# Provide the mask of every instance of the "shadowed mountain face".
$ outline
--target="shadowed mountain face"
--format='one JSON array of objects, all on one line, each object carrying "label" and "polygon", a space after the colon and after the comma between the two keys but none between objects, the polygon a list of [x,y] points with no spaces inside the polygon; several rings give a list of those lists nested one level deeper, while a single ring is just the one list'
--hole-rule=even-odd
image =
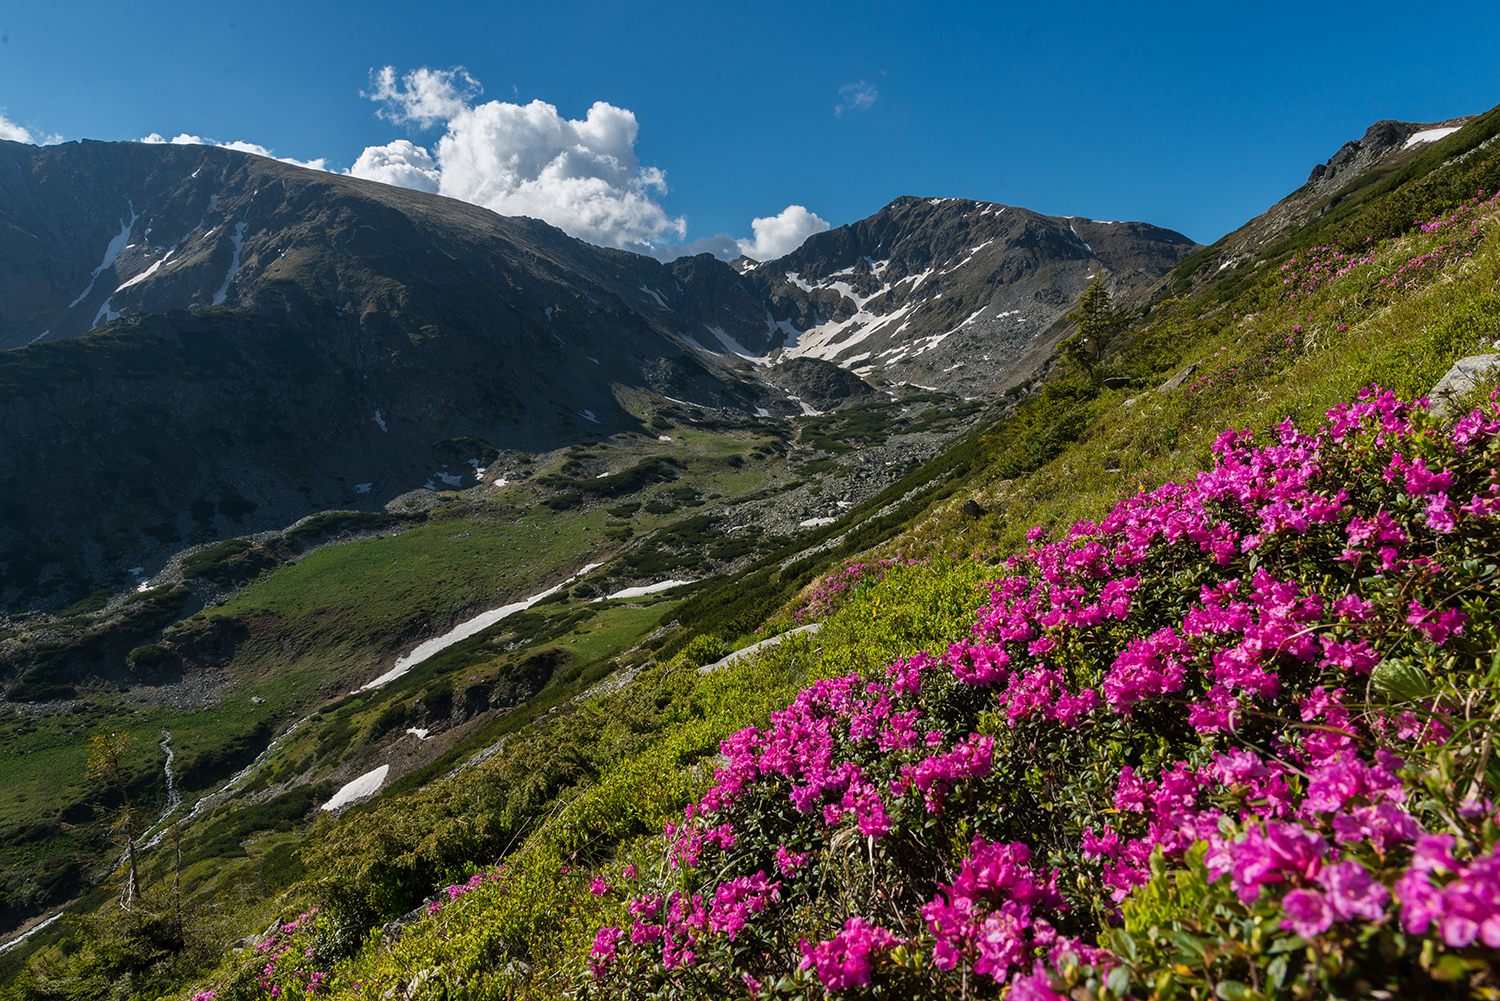
[{"label": "shadowed mountain face", "polygon": [[453,439],[533,452],[637,426],[624,404],[646,392],[749,414],[801,414],[798,377],[766,368],[794,357],[826,358],[852,373],[829,405],[868,397],[855,375],[979,394],[1021,382],[1045,360],[1063,330],[1058,323],[1090,276],[1103,267],[1121,294],[1162,273],[1194,245],[1178,234],[1148,226],[1061,219],[972,201],[902,198],[868,220],[817,236],[782,261],[732,267],[706,255],[670,263],[585,244],[538,220],[501,217],[460,201],[310,170],[216,147],[84,142],[44,148],[0,141],[0,349],[0,432],[0,600],[46,593],[68,579],[113,583],[186,543],[280,526],[320,508],[374,507],[419,485],[472,486],[474,465],[454,458]]},{"label": "shadowed mountain face", "polygon": [[762,349],[769,328],[758,300],[751,326],[737,326],[729,311],[681,293],[674,272],[651,258],[586,245],[536,220],[503,218],[461,202],[299,168],[219,148],[90,143],[44,148],[0,142],[0,342],[15,349],[0,353],[0,564],[12,588],[74,573],[108,581],[184,542],[280,525],[319,508],[374,506],[424,483],[473,485],[472,465],[444,466],[443,442],[463,436],[531,452],[636,424],[618,400],[622,390],[649,389],[707,405],[754,411],[684,337],[705,307],[741,341]]}]

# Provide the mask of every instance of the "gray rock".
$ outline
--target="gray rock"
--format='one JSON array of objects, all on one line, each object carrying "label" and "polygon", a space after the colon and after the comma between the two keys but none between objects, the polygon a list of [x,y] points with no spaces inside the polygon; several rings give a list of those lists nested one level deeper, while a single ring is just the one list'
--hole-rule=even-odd
[{"label": "gray rock", "polygon": [[1429,411],[1433,416],[1441,418],[1448,416],[1454,400],[1472,391],[1484,382],[1488,376],[1500,369],[1500,354],[1487,354],[1468,357],[1458,360],[1428,393],[1431,403]]},{"label": "gray rock", "polygon": [[814,622],[782,633],[733,652],[719,661],[697,668],[697,674],[708,674],[725,669],[742,659],[752,656],[760,651],[780,644],[788,637],[802,633],[816,633],[822,629],[822,622]]},{"label": "gray rock", "polygon": [[397,497],[387,503],[384,508],[387,513],[413,513],[427,511],[439,505],[440,499],[435,491],[420,488],[408,492]]},{"label": "gray rock", "polygon": [[1158,392],[1166,392],[1180,387],[1191,377],[1196,370],[1198,364],[1194,363],[1189,365],[1158,387]]}]

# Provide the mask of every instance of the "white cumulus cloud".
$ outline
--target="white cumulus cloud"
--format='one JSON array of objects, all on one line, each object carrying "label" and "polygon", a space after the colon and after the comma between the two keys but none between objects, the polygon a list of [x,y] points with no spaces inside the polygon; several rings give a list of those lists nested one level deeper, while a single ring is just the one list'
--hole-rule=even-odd
[{"label": "white cumulus cloud", "polygon": [[582,120],[565,119],[554,106],[538,100],[526,105],[497,101],[471,106],[469,102],[482,88],[462,67],[440,72],[424,68],[398,76],[391,66],[372,73],[372,89],[363,96],[383,105],[380,114],[389,120],[427,126],[442,122],[447,129],[430,151],[405,140],[365,150],[348,172],[353,176],[431,191],[477,204],[503,215],[537,217],[579,238],[601,245],[639,249],[657,243],[666,234],[685,236],[686,220],[670,218],[654,196],[666,190],[666,175],[658,169],[641,167],[633,150],[640,130],[633,112],[597,101]]},{"label": "white cumulus cloud", "polygon": [[389,66],[371,72],[371,89],[362,95],[382,106],[378,114],[389,121],[423,127],[441,125],[445,132],[427,149],[406,139],[366,148],[346,173],[356,177],[437,193],[479,205],[503,215],[537,217],[587,242],[648,253],[662,260],[708,251],[727,261],[744,253],[760,261],[788,254],[810,234],[828,229],[829,224],[798,204],[776,215],[752,221],[753,239],[736,239],[724,233],[683,246],[668,241],[686,237],[687,220],[669,215],[657,199],[668,190],[664,171],[640,165],[635,149],[640,127],[633,111],[596,101],[582,120],[565,118],[555,106],[537,99],[526,105],[496,100],[473,105],[483,86],[461,67],[441,71],[424,68],[399,75]]},{"label": "white cumulus cloud", "polygon": [[217,146],[278,160],[282,162],[316,170],[327,170],[326,158],[318,158],[307,161],[284,157],[276,157],[273,151],[261,145],[242,141],[220,142],[187,133],[182,133],[170,139],[153,132],[137,141],[150,144],[201,145]]},{"label": "white cumulus cloud", "polygon": [[404,75],[398,83],[394,67],[387,66],[371,72],[372,90],[361,94],[370,100],[385,104],[379,115],[395,123],[412,122],[424,128],[453,118],[469,107],[470,100],[484,90],[461,66],[445,71],[437,71],[424,67]]},{"label": "white cumulus cloud", "polygon": [[36,141],[29,130],[9,120],[4,114],[0,112],[0,139],[25,143],[32,143]]},{"label": "white cumulus cloud", "polygon": [[11,121],[0,108],[0,140],[7,140],[38,145],[52,145],[64,141],[61,135],[42,136],[35,133],[23,126]]},{"label": "white cumulus cloud", "polygon": [[803,206],[794,204],[789,206],[777,215],[752,220],[753,240],[738,240],[737,244],[744,255],[758,261],[772,260],[790,253],[799,247],[811,235],[829,230],[830,224]]},{"label": "white cumulus cloud", "polygon": [[752,221],[753,239],[737,239],[725,233],[698,239],[687,245],[669,245],[651,249],[651,255],[665,262],[681,257],[709,253],[727,262],[742,255],[758,262],[777,259],[794,251],[811,235],[829,230],[830,224],[801,205],[791,205],[775,216],[757,218]]},{"label": "white cumulus cloud", "polygon": [[686,220],[670,218],[652,194],[666,191],[666,174],[655,168],[640,168],[633,150],[639,129],[633,112],[596,101],[583,121],[564,119],[554,106],[536,100],[525,106],[494,101],[461,112],[448,122],[448,132],[436,143],[436,157],[442,169],[439,192],[489,208],[500,214],[538,217],[586,241],[618,247],[655,243],[666,233],[686,236]]},{"label": "white cumulus cloud", "polygon": [[434,193],[439,192],[440,172],[435,161],[427,150],[407,140],[397,140],[384,146],[367,147],[348,171],[352,176],[398,186]]}]

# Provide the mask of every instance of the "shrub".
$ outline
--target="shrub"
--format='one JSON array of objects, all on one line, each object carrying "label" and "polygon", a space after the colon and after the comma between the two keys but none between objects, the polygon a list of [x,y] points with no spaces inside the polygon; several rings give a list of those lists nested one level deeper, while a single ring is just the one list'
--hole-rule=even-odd
[{"label": "shrub", "polygon": [[1500,932],[1500,831],[1489,759],[1497,699],[1496,610],[1487,597],[1500,583],[1500,404],[1470,414],[1444,433],[1415,409],[1373,389],[1307,434],[1284,422],[1267,446],[1232,431],[1219,437],[1212,470],[1124,501],[1099,522],[1081,522],[1056,541],[1034,529],[1029,551],[1006,562],[968,638],[938,656],[902,658],[875,677],[846,676],[814,683],[764,729],[749,728],[724,741],[715,785],[665,832],[663,863],[611,893],[586,974],[608,992],[631,989],[676,997],[740,990],[803,994],[816,980],[833,996],[970,994],[1051,997],[1337,995],[1383,991],[1457,997],[1495,989]]}]

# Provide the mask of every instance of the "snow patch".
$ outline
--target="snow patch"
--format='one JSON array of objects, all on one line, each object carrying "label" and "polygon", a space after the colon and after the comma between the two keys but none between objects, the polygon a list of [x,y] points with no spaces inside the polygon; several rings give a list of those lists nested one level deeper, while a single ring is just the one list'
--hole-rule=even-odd
[{"label": "snow patch", "polygon": [[377,409],[372,419],[379,427],[383,433],[388,433],[388,428],[387,424],[383,419],[379,410]]},{"label": "snow patch", "polygon": [[232,239],[233,247],[233,254],[231,262],[223,283],[220,288],[213,296],[212,304],[216,306],[221,304],[226,300],[229,288],[239,269],[244,240],[244,232],[248,225],[245,220],[235,224],[235,231]]},{"label": "snow patch", "polygon": [[399,658],[391,670],[360,687],[359,692],[380,687],[404,675],[414,667],[442,650],[474,635],[514,613],[525,610],[543,599],[556,593],[603,564],[593,563],[585,566],[577,574],[550,588],[526,599],[484,612],[460,623],[447,633],[419,645],[404,657]]},{"label": "snow patch", "polygon": [[664,302],[659,293],[643,284],[638,286],[639,290],[654,298],[658,304],[662,309],[670,311],[670,307]]},{"label": "snow patch", "polygon": [[787,340],[784,357],[808,356],[831,361],[843,351],[866,340],[878,331],[887,328],[920,303],[912,301],[883,316],[860,310],[843,321],[831,322],[809,328],[794,340]]},{"label": "snow patch", "polygon": [[729,349],[732,353],[753,365],[760,366],[771,366],[771,362],[769,358],[752,354],[747,348],[719,327],[707,327],[719,339],[721,344]]},{"label": "snow patch", "polygon": [[430,730],[425,728],[420,728],[412,727],[405,730],[406,733],[416,736],[420,740],[424,741],[429,739]]},{"label": "snow patch", "polygon": [[115,290],[116,292],[129,288],[150,278],[167,260],[171,255],[170,250],[166,256],[151,265],[147,270],[122,284]]},{"label": "snow patch", "polygon": [[662,435],[658,437],[658,441],[663,442],[670,442],[674,439],[668,436]]},{"label": "snow patch", "polygon": [[601,423],[591,410],[583,410],[578,413],[589,421],[597,424]]},{"label": "snow patch", "polygon": [[1402,148],[1409,149],[1416,145],[1438,141],[1458,131],[1460,127],[1447,127],[1424,130],[1413,134],[1406,140]]},{"label": "snow patch", "polygon": [[664,396],[663,398],[675,404],[693,407],[702,410],[706,410],[713,409],[705,405],[694,403],[693,402],[679,399],[668,396]]},{"label": "snow patch", "polygon": [[554,310],[554,306],[547,306],[544,310],[546,317],[549,322],[551,321]]},{"label": "snow patch", "polygon": [[1081,236],[1074,227],[1070,219],[1070,229],[1075,237],[1083,244],[1090,254],[1094,253],[1089,245]]},{"label": "snow patch", "polygon": [[812,527],[819,527],[834,524],[838,518],[830,517],[818,517],[804,520],[799,523],[799,527],[807,528]]},{"label": "snow patch", "polygon": [[390,768],[388,764],[382,765],[344,785],[320,808],[325,811],[334,811],[377,793],[383,785]]},{"label": "snow patch", "polygon": [[130,232],[139,215],[133,209],[133,203],[129,203],[131,208],[131,217],[129,221],[122,224],[122,229],[108,244],[101,264],[93,270],[88,285],[70,305],[69,309],[74,308],[86,298],[92,291],[99,275],[113,264],[127,247]]},{"label": "snow patch", "polygon": [[656,583],[651,585],[631,587],[612,593],[602,598],[595,598],[595,602],[606,600],[624,599],[643,596],[674,587],[692,583],[694,582],[689,580],[677,580],[673,579]]},{"label": "snow patch", "polygon": [[366,494],[370,493],[373,487],[373,482],[356,484],[354,488],[358,494]]}]

